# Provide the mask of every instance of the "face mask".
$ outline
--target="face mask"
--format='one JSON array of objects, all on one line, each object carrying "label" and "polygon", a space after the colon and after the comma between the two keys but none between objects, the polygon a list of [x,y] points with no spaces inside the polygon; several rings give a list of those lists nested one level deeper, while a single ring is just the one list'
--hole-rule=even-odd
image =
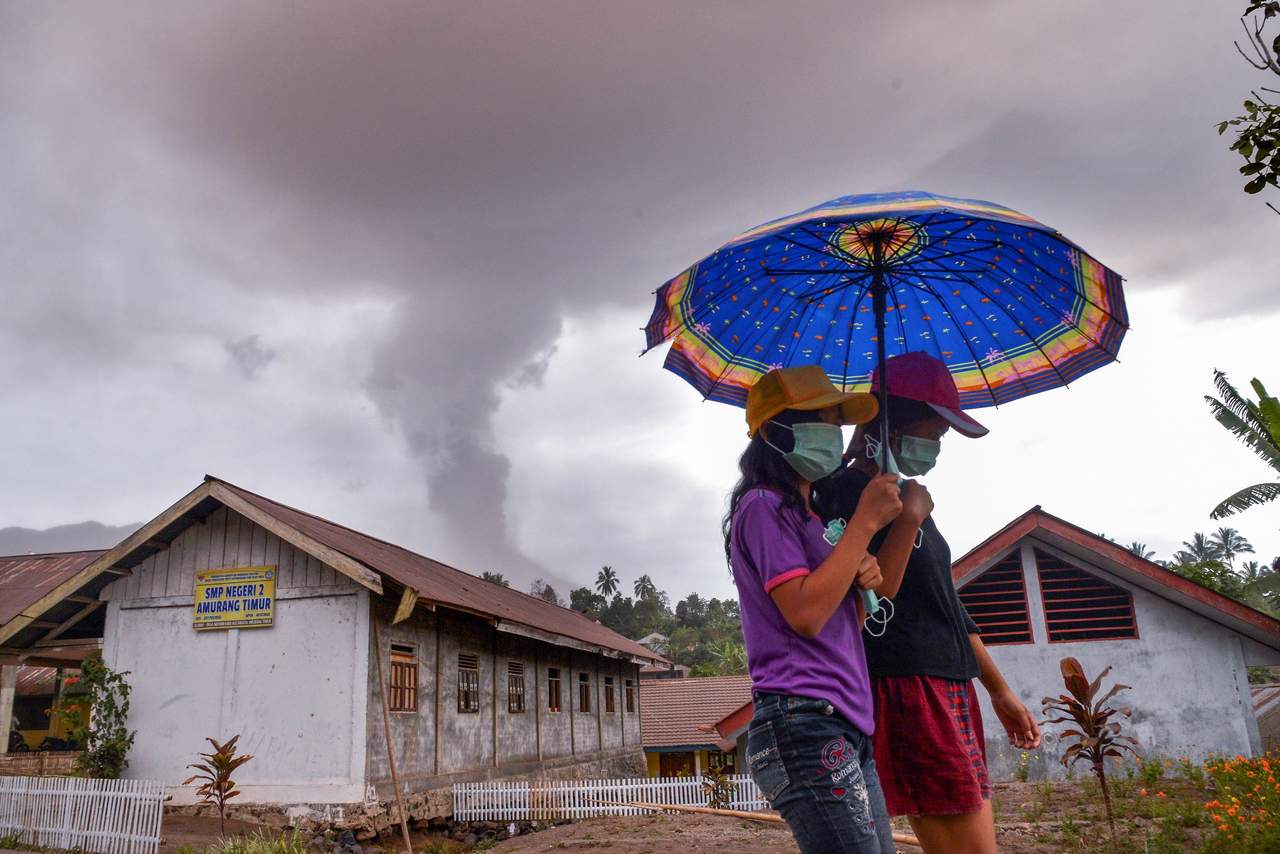
[{"label": "face mask", "polygon": [[927,474],[936,464],[941,448],[940,441],[903,435],[899,443],[899,451],[897,456],[901,472],[909,477],[918,477]]},{"label": "face mask", "polygon": [[839,426],[825,423],[802,423],[791,427],[773,422],[768,422],[793,432],[795,446],[791,452],[783,452],[762,436],[768,445],[781,453],[785,461],[804,479],[811,482],[820,480],[835,471],[841,465],[843,454],[843,437]]}]

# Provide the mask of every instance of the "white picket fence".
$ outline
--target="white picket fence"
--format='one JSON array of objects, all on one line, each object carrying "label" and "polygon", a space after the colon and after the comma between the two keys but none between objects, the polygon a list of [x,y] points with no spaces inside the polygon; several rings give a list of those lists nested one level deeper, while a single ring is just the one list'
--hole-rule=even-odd
[{"label": "white picket fence", "polygon": [[14,836],[23,844],[70,850],[76,849],[97,854],[155,854],[159,849],[164,792],[162,783],[143,780],[105,780],[59,777],[0,777],[0,837]]},{"label": "white picket fence", "polygon": [[[640,802],[695,806],[707,806],[707,796],[698,779],[688,777],[531,781],[507,781],[476,783],[459,783],[452,786],[454,820],[463,821],[501,821],[575,819],[606,815],[637,815],[651,813],[647,809],[615,805],[619,803]],[[770,807],[749,775],[741,774],[728,777],[737,787],[730,809],[762,812]]]}]

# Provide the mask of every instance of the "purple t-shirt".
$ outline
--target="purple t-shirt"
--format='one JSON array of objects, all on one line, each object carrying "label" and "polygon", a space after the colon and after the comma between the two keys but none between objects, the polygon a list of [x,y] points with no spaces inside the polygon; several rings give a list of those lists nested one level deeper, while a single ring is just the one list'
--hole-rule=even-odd
[{"label": "purple t-shirt", "polygon": [[749,669],[754,690],[827,700],[857,729],[868,736],[874,733],[874,713],[865,655],[856,607],[856,589],[846,596],[816,638],[808,639],[791,629],[769,593],[787,581],[812,573],[834,550],[824,537],[824,527],[817,516],[782,507],[782,496],[768,489],[754,489],[741,498],[731,524],[730,557],[739,599]]}]

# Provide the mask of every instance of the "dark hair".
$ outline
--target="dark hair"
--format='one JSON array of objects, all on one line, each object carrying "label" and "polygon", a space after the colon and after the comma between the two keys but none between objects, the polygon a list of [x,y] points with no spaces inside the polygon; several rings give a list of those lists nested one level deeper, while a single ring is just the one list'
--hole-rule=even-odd
[{"label": "dark hair", "polygon": [[[768,488],[782,495],[782,507],[794,509],[800,519],[805,512],[804,500],[800,490],[800,477],[782,455],[793,450],[794,438],[791,431],[766,421],[751,440],[739,460],[740,478],[730,494],[728,509],[721,523],[726,559],[730,557],[730,542],[733,517],[743,497],[751,490],[757,488]],[[819,411],[785,410],[770,420],[786,426],[802,423],[813,423],[821,420]],[[770,447],[765,438],[776,447]]]},{"label": "dark hair", "polygon": [[[886,406],[891,436],[937,415],[936,411],[929,404],[912,399],[889,395]],[[858,430],[864,435],[878,440],[880,425],[879,415],[871,421],[859,426]],[[860,447],[855,441],[846,454],[846,460],[849,460],[851,454],[861,453],[856,449]]]}]

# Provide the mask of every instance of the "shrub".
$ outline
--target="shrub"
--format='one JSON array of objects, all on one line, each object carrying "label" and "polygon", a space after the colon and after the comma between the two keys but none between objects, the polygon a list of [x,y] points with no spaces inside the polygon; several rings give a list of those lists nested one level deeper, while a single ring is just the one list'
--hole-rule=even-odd
[{"label": "shrub", "polygon": [[206,849],[206,854],[306,854],[306,845],[300,831],[296,829],[291,834],[273,833],[263,829],[246,836],[221,839]]},{"label": "shrub", "polygon": [[69,720],[68,738],[82,747],[83,751],[76,761],[80,773],[90,778],[117,779],[128,766],[127,754],[133,743],[136,732],[127,729],[131,689],[125,678],[129,673],[116,673],[95,656],[82,661],[77,693],[65,709]]},{"label": "shrub", "polygon": [[1275,780],[1280,758],[1275,753],[1255,758],[1211,759],[1205,763],[1204,770],[1213,782],[1217,797],[1205,803],[1204,807],[1212,824],[1204,849],[1210,852],[1272,852],[1280,850],[1280,829],[1276,825],[1276,816],[1280,814],[1280,784]]},{"label": "shrub", "polygon": [[182,785],[188,785],[197,780],[203,781],[196,792],[204,803],[216,806],[220,819],[221,832],[225,834],[226,805],[229,800],[240,795],[231,776],[238,768],[255,757],[247,754],[236,756],[237,735],[221,745],[212,738],[205,739],[214,747],[214,752],[199,754],[206,761],[187,765],[201,773],[189,777]]}]

